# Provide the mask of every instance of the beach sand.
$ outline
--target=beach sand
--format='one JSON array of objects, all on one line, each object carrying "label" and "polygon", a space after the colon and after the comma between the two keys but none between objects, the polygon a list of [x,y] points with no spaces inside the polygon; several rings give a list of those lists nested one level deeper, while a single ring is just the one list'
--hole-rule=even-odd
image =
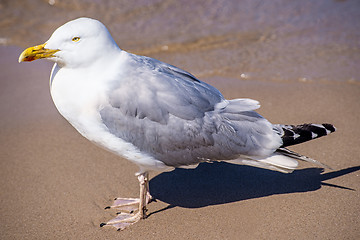
[{"label": "beach sand", "polygon": [[337,127],[337,131],[329,136],[290,148],[333,167],[324,171],[316,166],[301,163],[300,168],[290,175],[249,167],[222,163],[204,164],[193,170],[178,169],[172,172],[151,174],[150,191],[158,200],[149,205],[149,218],[119,232],[110,227],[99,228],[99,224],[115,216],[115,211],[103,209],[111,204],[114,197],[138,197],[138,183],[134,174],[138,169],[134,164],[97,147],[81,136],[57,113],[50,96],[48,86],[51,63],[44,61],[18,64],[17,59],[22,50],[18,47],[0,46],[1,93],[0,100],[1,205],[1,239],[296,239],[360,239],[359,219],[360,161],[360,129],[358,125],[360,117],[360,86],[355,83],[285,81],[269,82],[210,77],[201,79],[220,89],[226,98],[249,97],[260,101],[262,105],[258,112],[274,123],[297,124],[312,122],[316,123],[331,122]]}]

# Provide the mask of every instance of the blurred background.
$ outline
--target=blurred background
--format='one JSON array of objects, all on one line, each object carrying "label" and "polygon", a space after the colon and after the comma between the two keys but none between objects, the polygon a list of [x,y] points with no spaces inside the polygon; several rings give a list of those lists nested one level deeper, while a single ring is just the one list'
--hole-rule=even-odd
[{"label": "blurred background", "polygon": [[68,21],[83,16],[96,18],[106,25],[120,47],[127,51],[156,58],[177,66],[191,72],[199,78],[219,77],[245,81],[310,82],[360,84],[360,74],[358,70],[360,63],[360,0],[306,0],[298,1],[276,0],[271,1],[253,0],[210,0],[204,1],[182,0],[50,0],[0,0],[0,45],[18,46],[22,48],[45,42],[56,28]]}]

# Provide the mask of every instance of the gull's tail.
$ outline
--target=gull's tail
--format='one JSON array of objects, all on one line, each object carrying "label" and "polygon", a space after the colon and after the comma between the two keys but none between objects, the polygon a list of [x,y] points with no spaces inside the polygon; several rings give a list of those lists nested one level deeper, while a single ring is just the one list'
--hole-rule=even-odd
[{"label": "gull's tail", "polygon": [[[290,158],[304,161],[316,164],[322,167],[331,169],[330,167],[318,161],[303,155],[299,154],[288,149],[285,147],[301,143],[317,138],[324,136],[336,131],[336,128],[331,124],[324,123],[326,124],[314,124],[290,125],[274,125],[274,129],[280,134],[283,141],[283,145],[278,149],[277,149],[276,153],[286,157],[290,157]],[[283,169],[285,168],[288,173],[295,169],[293,162],[288,159],[282,161]],[[270,161],[270,164],[274,165],[274,162]]]},{"label": "gull's tail", "polygon": [[271,155],[265,158],[255,157],[250,157],[247,159],[239,159],[228,161],[237,164],[243,164],[278,171],[286,173],[290,173],[297,168],[298,164],[297,160],[300,160],[316,164],[322,167],[331,169],[330,167],[320,162],[313,159],[297,153],[290,150],[285,147],[305,142],[322,136],[328,135],[336,130],[334,126],[330,124],[305,124],[296,126],[292,125],[273,125],[276,132],[281,136],[284,144]]}]

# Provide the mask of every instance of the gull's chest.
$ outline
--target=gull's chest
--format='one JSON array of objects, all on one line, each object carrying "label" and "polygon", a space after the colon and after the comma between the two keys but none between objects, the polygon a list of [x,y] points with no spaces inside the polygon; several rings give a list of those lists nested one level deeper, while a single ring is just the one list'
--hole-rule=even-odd
[{"label": "gull's chest", "polygon": [[82,72],[77,73],[70,70],[60,70],[52,73],[51,86],[51,95],[55,105],[60,113],[62,115],[75,127],[79,130],[86,122],[93,121],[97,121],[99,117],[99,110],[106,100],[106,90],[102,84],[92,75],[90,73]]}]

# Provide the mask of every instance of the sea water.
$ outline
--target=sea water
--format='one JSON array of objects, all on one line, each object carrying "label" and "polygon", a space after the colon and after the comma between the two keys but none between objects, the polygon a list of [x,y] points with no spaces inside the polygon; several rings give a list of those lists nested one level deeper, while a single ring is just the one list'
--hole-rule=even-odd
[{"label": "sea water", "polygon": [[191,72],[199,78],[226,78],[247,81],[265,81],[310,83],[315,82],[333,84],[342,83],[360,85],[360,0],[303,0],[299,1],[279,0],[264,1],[258,0],[208,0],[204,1],[188,0],[104,0],[1,0],[0,5],[0,44],[26,47],[42,43],[48,39],[51,34],[57,27],[70,20],[83,16],[95,18],[103,22],[109,29],[120,48],[135,53],[150,56],[172,64]]}]

